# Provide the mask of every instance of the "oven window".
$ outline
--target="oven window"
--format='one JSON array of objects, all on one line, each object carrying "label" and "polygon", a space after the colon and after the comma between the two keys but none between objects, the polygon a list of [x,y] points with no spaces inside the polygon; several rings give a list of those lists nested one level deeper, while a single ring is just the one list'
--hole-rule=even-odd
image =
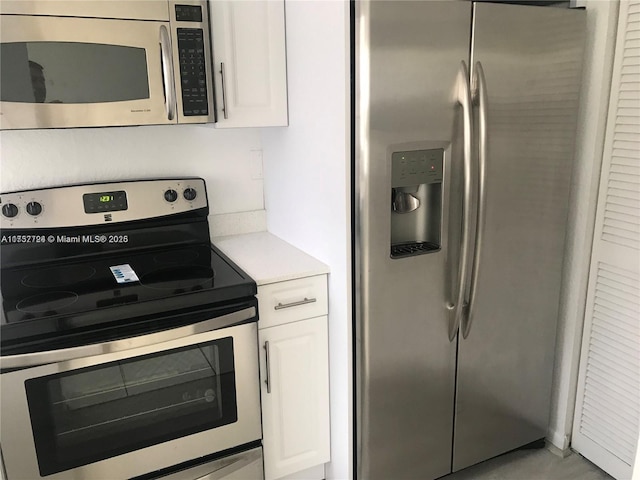
[{"label": "oven window", "polygon": [[149,88],[146,53],[144,48],[131,47],[116,45],[70,42],[16,42],[0,44],[0,100],[9,102],[30,103],[51,103],[78,104],[126,101],[149,98]]},{"label": "oven window", "polygon": [[232,337],[215,341],[135,358],[28,380],[25,384],[40,473],[44,476],[77,467],[237,421],[237,410]]}]

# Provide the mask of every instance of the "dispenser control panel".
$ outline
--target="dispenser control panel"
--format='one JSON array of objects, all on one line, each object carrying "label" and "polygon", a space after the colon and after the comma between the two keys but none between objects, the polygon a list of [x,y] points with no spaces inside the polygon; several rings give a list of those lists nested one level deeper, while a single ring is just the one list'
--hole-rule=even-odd
[{"label": "dispenser control panel", "polygon": [[443,177],[443,165],[444,149],[434,149],[430,150],[422,150],[399,152],[392,153],[392,187],[406,187],[415,185],[437,183],[442,183]]}]

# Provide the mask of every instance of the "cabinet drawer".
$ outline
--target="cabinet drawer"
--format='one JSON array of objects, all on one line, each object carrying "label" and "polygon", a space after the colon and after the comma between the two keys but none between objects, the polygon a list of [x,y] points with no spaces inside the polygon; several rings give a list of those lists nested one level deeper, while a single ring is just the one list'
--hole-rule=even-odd
[{"label": "cabinet drawer", "polygon": [[258,286],[259,318],[259,328],[265,328],[328,314],[327,283],[327,278],[325,274]]}]

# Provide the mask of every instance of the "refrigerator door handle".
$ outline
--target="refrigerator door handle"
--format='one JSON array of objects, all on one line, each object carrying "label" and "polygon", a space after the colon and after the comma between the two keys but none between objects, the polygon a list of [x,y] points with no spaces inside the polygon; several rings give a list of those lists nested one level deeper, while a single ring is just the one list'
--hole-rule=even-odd
[{"label": "refrigerator door handle", "polygon": [[475,294],[479,272],[480,255],[482,250],[483,231],[485,222],[486,202],[486,166],[488,139],[487,135],[488,125],[488,118],[487,114],[488,100],[485,77],[481,63],[476,61],[473,69],[471,86],[473,103],[478,106],[478,200],[474,255],[473,261],[471,281],[469,289],[468,307],[462,322],[462,329],[463,338],[467,338],[471,329],[473,318],[473,309]]},{"label": "refrigerator door handle", "polygon": [[466,307],[465,297],[470,259],[469,254],[471,247],[470,217],[472,205],[472,111],[471,90],[466,62],[462,61],[460,67],[456,81],[455,96],[456,103],[462,108],[463,120],[464,193],[462,220],[462,229],[460,257],[460,263],[458,271],[458,291],[454,303],[450,303],[446,306],[449,311],[449,338],[452,342],[460,326]]}]

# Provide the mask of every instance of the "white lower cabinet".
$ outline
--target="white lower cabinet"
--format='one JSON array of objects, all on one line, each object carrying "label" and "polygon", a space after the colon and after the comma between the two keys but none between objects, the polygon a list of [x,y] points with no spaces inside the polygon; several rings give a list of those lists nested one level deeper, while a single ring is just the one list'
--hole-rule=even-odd
[{"label": "white lower cabinet", "polygon": [[325,464],[330,461],[329,354],[328,343],[328,281],[329,267],[268,232],[257,232],[217,238],[214,243],[256,281],[259,315],[258,325],[262,414],[264,471],[265,480],[321,480],[325,478]]},{"label": "white lower cabinet", "polygon": [[258,330],[259,331],[261,387],[262,401],[265,480],[274,480],[328,462],[330,458],[328,355],[328,336],[327,315]]}]

